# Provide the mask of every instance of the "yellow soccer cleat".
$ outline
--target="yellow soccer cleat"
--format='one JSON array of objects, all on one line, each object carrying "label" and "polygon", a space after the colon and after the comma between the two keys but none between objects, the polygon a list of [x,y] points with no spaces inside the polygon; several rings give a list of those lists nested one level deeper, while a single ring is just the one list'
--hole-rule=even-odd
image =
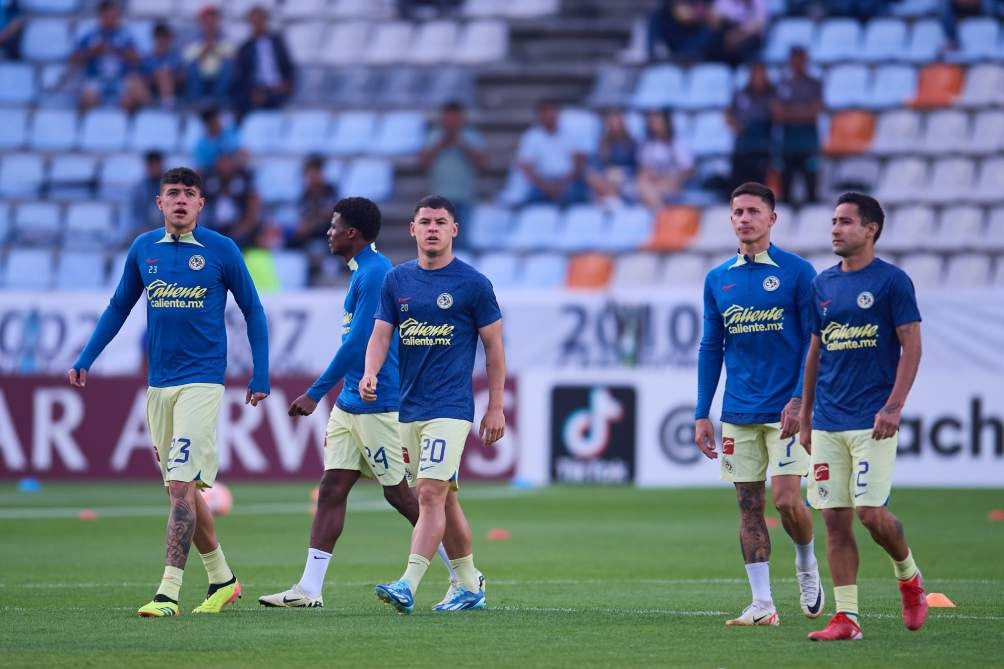
[{"label": "yellow soccer cleat", "polygon": [[178,604],[171,601],[158,601],[154,600],[139,609],[137,614],[141,617],[168,617],[179,616],[180,612]]},{"label": "yellow soccer cleat", "polygon": [[240,582],[234,577],[231,581],[219,586],[211,586],[210,590],[204,602],[193,610],[192,613],[220,613],[225,606],[240,598],[242,590]]}]

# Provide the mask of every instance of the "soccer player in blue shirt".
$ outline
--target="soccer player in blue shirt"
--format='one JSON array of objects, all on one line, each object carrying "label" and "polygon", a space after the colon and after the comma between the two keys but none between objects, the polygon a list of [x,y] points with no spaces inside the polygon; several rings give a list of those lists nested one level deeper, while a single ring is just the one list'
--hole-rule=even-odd
[{"label": "soccer player in blue shirt", "polygon": [[190,546],[194,542],[204,562],[210,584],[206,599],[194,613],[217,613],[240,596],[241,586],[228,565],[215,533],[213,518],[199,490],[211,487],[217,475],[216,428],[224,386],[227,341],[224,314],[229,290],[246,319],[254,370],[246,395],[246,403],[256,407],[269,393],[267,320],[242,256],[233,241],[211,230],[197,226],[197,218],[205,204],[200,176],[189,168],[174,168],[163,174],[157,205],[164,215],[165,228],[143,233],[132,242],[118,286],[90,339],[68,373],[70,384],[83,389],[90,366],[120,329],[139,297],[146,293],[148,374],[147,418],[171,506],[166,533],[166,567],[155,598],[137,611],[143,617],[179,616],[178,599]]},{"label": "soccer player in blue shirt", "polygon": [[393,268],[384,281],[376,322],[366,353],[365,371],[358,388],[363,400],[377,403],[384,391],[377,376],[386,358],[395,328],[399,331],[401,440],[412,475],[416,478],[420,515],[413,533],[407,567],[400,580],[375,586],[377,596],[404,614],[414,609],[414,594],[441,540],[457,573],[459,583],[433,610],[454,611],[485,608],[484,580],[475,568],[471,546],[471,531],[457,497],[457,484],[461,455],[474,420],[472,377],[478,338],[484,346],[489,387],[488,407],[479,429],[486,445],[499,440],[504,434],[503,398],[505,371],[501,315],[490,281],[472,267],[453,256],[452,243],[458,232],[453,203],[440,196],[428,196],[417,203],[410,229],[417,242],[418,259]]},{"label": "soccer player in blue shirt", "polygon": [[808,634],[811,640],[857,640],[862,638],[858,608],[857,576],[859,557],[852,524],[856,514],[873,538],[891,557],[901,593],[903,622],[909,630],[919,630],[924,624],[928,610],[921,577],[899,520],[887,509],[897,448],[901,412],[917,373],[921,355],[920,315],[912,282],[903,271],[875,256],[874,247],[883,229],[884,214],[878,200],[859,193],[845,193],[839,197],[832,221],[831,244],[841,262],[819,274],[814,283],[812,336],[804,373],[804,401],[800,422],[800,442],[811,451],[812,474],[808,497],[814,508],[822,510],[828,537],[827,557],[834,585],[836,613],[824,629]]},{"label": "soccer player in blue shirt", "polygon": [[739,186],[731,195],[731,223],[739,243],[738,253],[707,273],[704,292],[704,331],[699,350],[695,441],[707,458],[717,458],[714,428],[708,417],[724,360],[727,375],[722,413],[722,479],[734,482],[740,511],[740,542],[754,601],[736,618],[726,621],[726,626],[778,625],[780,621],[771,594],[769,567],[771,544],[765,521],[765,481],[769,476],[773,501],[785,529],[795,544],[797,577],[802,611],[810,619],[821,615],[824,599],[814,552],[811,515],[801,500],[801,478],[809,472],[809,454],[796,443],[801,402],[801,369],[808,344],[813,268],[807,261],[772,244],[769,237],[776,220],[774,193],[762,184],[751,182]]},{"label": "soccer player in blue shirt", "polygon": [[[381,225],[381,212],[375,203],[363,197],[349,197],[336,202],[327,235],[330,252],[346,259],[352,275],[345,298],[341,345],[328,367],[306,392],[293,401],[288,410],[289,416],[307,416],[312,414],[318,403],[340,380],[345,380],[330,415],[325,437],[324,460],[325,471],[319,486],[317,509],[312,522],[309,547],[302,578],[290,590],[260,597],[258,602],[267,607],[310,608],[323,607],[322,588],[333,549],[343,529],[348,494],[360,477],[374,478],[382,485],[385,499],[415,526],[419,515],[418,503],[409,486],[398,430],[399,403],[397,350],[391,350],[378,377],[382,391],[380,402],[366,403],[359,397],[358,384],[362,376],[365,348],[372,332],[384,277],[391,268],[391,262],[374,247]],[[440,546],[440,554],[449,569],[449,560]]]}]

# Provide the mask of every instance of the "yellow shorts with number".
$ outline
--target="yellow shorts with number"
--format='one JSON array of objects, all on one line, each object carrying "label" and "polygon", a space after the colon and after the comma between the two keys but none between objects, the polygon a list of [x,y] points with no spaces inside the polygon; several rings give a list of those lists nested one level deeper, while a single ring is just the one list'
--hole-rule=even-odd
[{"label": "yellow shorts with number", "polygon": [[885,505],[889,497],[898,443],[898,434],[888,439],[876,440],[871,438],[872,428],[835,432],[812,430],[812,471],[808,492],[809,503],[816,509],[863,507],[876,507]]},{"label": "yellow shorts with number", "polygon": [[721,479],[736,483],[759,482],[775,476],[786,475],[804,476],[809,473],[810,456],[797,441],[797,436],[781,439],[780,422],[766,424],[740,425],[728,423],[722,424],[723,452],[721,467]]},{"label": "yellow shorts with number", "polygon": [[218,459],[216,445],[216,434],[219,410],[224,391],[224,385],[208,383],[194,383],[168,387],[149,387],[147,393],[147,418],[156,453],[166,486],[169,481],[196,482],[200,488],[212,487],[218,471]]},{"label": "yellow shorts with number", "polygon": [[390,412],[358,414],[349,413],[335,406],[331,411],[326,431],[324,454],[324,470],[341,469],[359,471],[364,477],[376,479],[383,486],[398,485],[405,477],[405,467],[398,432],[398,412]]},{"label": "yellow shorts with number", "polygon": [[419,478],[424,478],[451,482],[451,486],[454,490],[458,489],[458,478],[461,456],[472,425],[470,421],[448,418],[426,420],[400,424],[400,439],[406,453],[405,457],[409,470],[409,481],[413,486]]}]

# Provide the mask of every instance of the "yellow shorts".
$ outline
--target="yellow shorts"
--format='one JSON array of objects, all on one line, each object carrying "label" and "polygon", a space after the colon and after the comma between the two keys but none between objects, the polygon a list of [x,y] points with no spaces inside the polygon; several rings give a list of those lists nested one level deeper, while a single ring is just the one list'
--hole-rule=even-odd
[{"label": "yellow shorts", "polygon": [[207,383],[194,383],[162,388],[150,387],[147,392],[147,417],[151,435],[166,487],[169,481],[196,482],[200,488],[212,487],[218,471],[218,461],[216,445],[216,434],[219,410],[224,391],[224,385]]},{"label": "yellow shorts", "polygon": [[810,456],[797,441],[797,435],[782,440],[780,436],[780,422],[766,424],[738,425],[724,422],[722,426],[723,443],[721,469],[721,479],[736,483],[757,482],[764,481],[769,477],[784,475],[804,476],[809,473]]},{"label": "yellow shorts", "polygon": [[812,430],[812,475],[809,482],[808,497],[811,505],[817,509],[863,507],[876,507],[885,505],[890,494],[898,441],[898,434],[890,438],[877,441],[871,438],[872,428],[837,432]]},{"label": "yellow shorts", "polygon": [[398,412],[354,414],[347,412],[335,406],[331,411],[326,431],[324,454],[324,470],[341,469],[359,471],[364,477],[376,479],[383,486],[398,485],[405,477],[405,467],[398,432]]},{"label": "yellow shorts", "polygon": [[420,478],[425,478],[451,482],[451,486],[454,490],[458,489],[458,473],[463,450],[472,426],[470,421],[448,418],[426,420],[400,424],[401,443],[405,451],[405,458],[409,471],[409,482],[413,484]]}]

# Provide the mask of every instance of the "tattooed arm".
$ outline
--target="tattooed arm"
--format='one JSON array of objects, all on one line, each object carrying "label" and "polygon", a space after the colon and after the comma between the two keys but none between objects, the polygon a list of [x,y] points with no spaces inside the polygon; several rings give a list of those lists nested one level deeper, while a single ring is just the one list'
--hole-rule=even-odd
[{"label": "tattooed arm", "polygon": [[894,386],[885,404],[875,417],[872,438],[877,440],[892,437],[898,432],[902,408],[916,377],[921,356],[921,335],[919,322],[912,322],[901,325],[895,329],[902,348],[902,353],[897,368]]}]

